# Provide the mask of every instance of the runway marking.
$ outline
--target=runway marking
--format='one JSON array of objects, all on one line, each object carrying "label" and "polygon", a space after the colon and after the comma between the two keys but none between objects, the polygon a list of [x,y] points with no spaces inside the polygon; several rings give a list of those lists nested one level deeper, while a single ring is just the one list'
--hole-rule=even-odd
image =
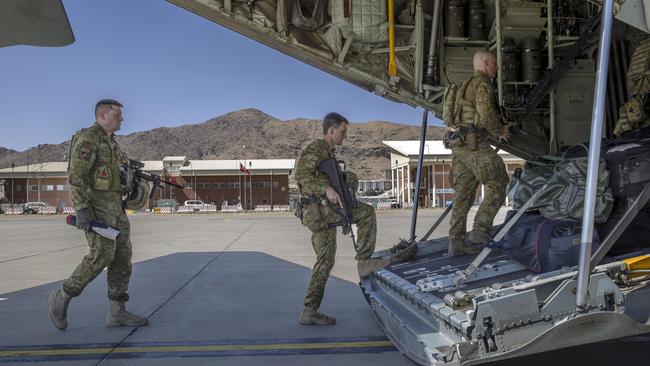
[{"label": "runway marking", "polygon": [[144,343],[124,344],[117,349],[111,344],[77,344],[37,346],[16,346],[0,348],[0,362],[79,359],[77,358],[92,359],[104,357],[109,353],[119,358],[126,358],[197,357],[251,356],[268,355],[301,355],[330,353],[370,353],[387,352],[396,350],[392,343],[384,338],[374,338],[340,339],[324,339],[310,340],[306,339],[280,340],[279,344],[271,340],[261,341],[249,340],[240,344],[230,342],[226,344],[216,341],[211,344],[204,342],[179,343],[175,344],[165,343]]}]

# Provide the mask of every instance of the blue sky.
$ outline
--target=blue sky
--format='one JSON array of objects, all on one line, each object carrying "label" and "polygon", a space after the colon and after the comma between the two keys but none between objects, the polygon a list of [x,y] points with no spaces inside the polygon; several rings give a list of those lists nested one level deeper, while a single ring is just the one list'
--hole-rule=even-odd
[{"label": "blue sky", "polygon": [[422,110],[386,100],[233,32],[163,0],[63,0],[76,40],[72,45],[58,48],[19,46],[0,48],[0,68],[2,75],[0,86],[0,146],[20,150],[44,143],[59,143],[69,139],[75,131],[94,122],[93,107],[98,99],[111,97],[125,104],[125,118],[120,135],[154,128],[199,123],[228,112],[246,108],[256,108],[282,120],[301,117],[320,118],[328,111],[338,111],[354,121],[384,120],[409,124],[420,124]]}]

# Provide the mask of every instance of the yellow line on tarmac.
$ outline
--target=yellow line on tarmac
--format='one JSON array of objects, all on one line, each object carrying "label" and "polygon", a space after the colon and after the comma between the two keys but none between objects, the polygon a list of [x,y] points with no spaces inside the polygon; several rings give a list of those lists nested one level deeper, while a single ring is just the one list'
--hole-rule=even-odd
[{"label": "yellow line on tarmac", "polygon": [[90,355],[88,354],[120,353],[145,353],[188,352],[223,351],[235,351],[248,350],[252,351],[275,350],[309,350],[347,348],[392,347],[391,341],[358,341],[356,342],[307,343],[264,344],[258,345],[210,345],[166,346],[128,347],[122,347],[114,349],[108,347],[104,348],[80,348],[33,350],[28,349],[8,351],[0,351],[0,357],[41,356]]}]

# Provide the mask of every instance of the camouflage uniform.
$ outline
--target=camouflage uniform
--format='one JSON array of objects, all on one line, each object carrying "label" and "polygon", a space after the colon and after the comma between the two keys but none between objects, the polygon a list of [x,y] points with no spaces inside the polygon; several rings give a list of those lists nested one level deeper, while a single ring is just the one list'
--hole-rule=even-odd
[{"label": "camouflage uniform", "polygon": [[650,116],[644,116],[643,109],[643,103],[650,103],[650,100],[643,100],[644,95],[650,91],[650,39],[644,39],[635,50],[631,58],[631,62],[626,75],[628,92],[631,98],[619,109],[619,118],[616,123],[613,134],[620,137],[623,133],[645,127],[650,126]]},{"label": "camouflage uniform", "polygon": [[490,231],[495,215],[503,203],[506,195],[505,189],[509,180],[503,161],[486,140],[487,135],[498,137],[502,127],[499,119],[494,100],[494,90],[490,78],[481,71],[476,71],[466,88],[464,98],[470,104],[461,107],[461,128],[475,127],[478,142],[475,150],[468,144],[460,142],[452,143],[452,169],[450,177],[452,187],[455,191],[455,198],[451,218],[451,226],[449,232],[450,248],[457,253],[465,238],[467,215],[475,199],[475,195],[479,182],[485,186],[485,195],[475,217],[473,228],[468,238],[473,243],[484,243],[490,240]]},{"label": "camouflage uniform", "polygon": [[72,201],[75,209],[88,208],[92,219],[120,229],[120,234],[114,242],[91,231],[85,234],[90,250],[63,285],[64,292],[72,296],[78,296],[89,283],[107,267],[108,297],[112,300],[123,302],[128,301],[127,290],[132,269],[131,259],[132,255],[132,247],[130,239],[130,224],[123,207],[122,194],[128,194],[127,187],[120,182],[120,169],[129,163],[125,154],[119,147],[114,139],[114,135],[108,136],[99,124],[95,123],[92,127],[80,130],[72,139],[69,155],[69,165],[68,170]]},{"label": "camouflage uniform", "polygon": [[[314,309],[319,309],[324,293],[325,286],[335,261],[336,247],[336,228],[329,228],[326,224],[338,221],[342,218],[332,207],[331,202],[324,206],[321,201],[326,198],[325,193],[326,188],[330,185],[327,176],[319,171],[319,163],[334,156],[332,150],[324,141],[319,139],[313,142],[305,148],[297,164],[295,177],[300,187],[302,197],[315,197],[315,202],[303,205],[303,225],[307,226],[312,233],[312,245],[317,256],[305,300],[305,306]],[[358,249],[355,259],[360,260],[370,258],[374,251],[376,236],[376,216],[372,206],[358,201],[358,208],[352,210],[357,228],[357,239]],[[351,173],[346,172],[346,181],[354,188],[356,177]]]}]

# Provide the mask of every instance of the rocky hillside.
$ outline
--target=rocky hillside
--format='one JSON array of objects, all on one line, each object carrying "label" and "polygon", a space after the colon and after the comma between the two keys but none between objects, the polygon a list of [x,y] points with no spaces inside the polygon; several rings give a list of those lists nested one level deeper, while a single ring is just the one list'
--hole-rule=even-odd
[{"label": "rocky hillside", "polygon": [[[313,139],[322,136],[320,121],[305,119],[282,121],[255,109],[247,109],[229,113],[199,124],[185,125],[172,128],[160,128],[117,137],[120,143],[130,157],[140,160],[159,160],[168,155],[184,155],[192,159],[260,159],[271,158],[284,159],[297,158],[302,148]],[[352,123],[348,131],[348,137],[342,147],[338,148],[337,156],[346,162],[349,168],[365,179],[380,178],[383,170],[389,169],[390,150],[382,144],[382,140],[413,140],[419,138],[419,127],[380,121],[373,121],[362,123]],[[44,161],[62,161],[68,150],[68,141],[57,145],[45,144],[21,152],[0,148],[0,168],[7,167],[13,162],[19,165]],[[427,139],[441,139],[447,129],[437,127],[428,127]]]}]

